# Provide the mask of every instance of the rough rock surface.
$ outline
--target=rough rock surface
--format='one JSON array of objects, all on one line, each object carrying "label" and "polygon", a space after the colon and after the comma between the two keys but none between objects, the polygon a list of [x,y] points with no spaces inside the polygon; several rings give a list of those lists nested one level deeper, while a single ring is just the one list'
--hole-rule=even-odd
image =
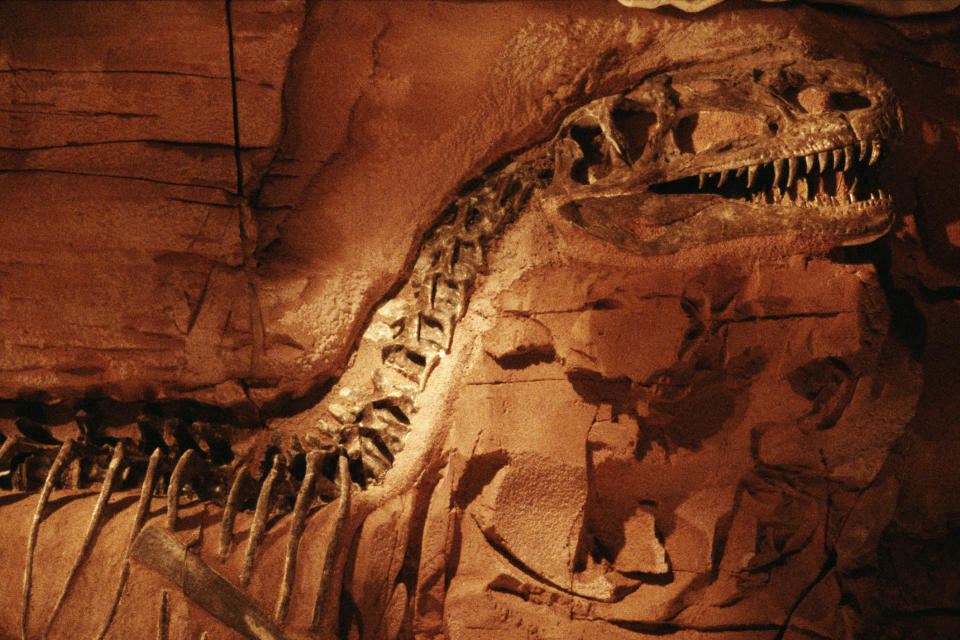
[{"label": "rough rock surface", "polygon": [[[76,407],[98,407],[110,435],[128,438],[145,403],[197,401],[236,427],[251,452],[243,461],[261,483],[279,446],[301,446],[323,416],[316,402],[345,368],[374,307],[403,284],[423,237],[461,186],[500,158],[549,138],[570,110],[662,70],[713,60],[801,55],[846,58],[874,68],[901,97],[905,134],[883,173],[899,213],[891,234],[873,244],[799,255],[786,238],[747,238],[660,257],[635,257],[583,232],[535,201],[499,239],[453,344],[463,357],[448,361],[423,417],[443,421],[445,440],[408,490],[378,504],[348,541],[335,594],[340,638],[935,638],[960,634],[960,501],[955,470],[960,462],[960,206],[960,15],[885,19],[806,6],[725,3],[696,15],[589,2],[377,3],[229,0],[225,3],[9,2],[0,5],[0,425],[5,440],[24,432],[17,418],[44,424],[60,440],[77,432]],[[108,608],[136,509],[136,491],[112,497],[105,522],[48,637],[94,636]],[[54,491],[37,538],[28,637],[39,637],[78,551],[99,483]],[[240,637],[151,568],[135,562],[108,638],[153,636],[163,589],[169,638]],[[23,463],[26,490],[0,493],[0,637],[19,635],[25,547],[40,483]],[[236,585],[255,518],[249,509],[237,515],[235,544],[221,564],[216,533],[224,515],[223,496],[212,502],[184,498],[176,538]],[[307,518],[285,633],[306,638],[338,505],[330,502]],[[292,515],[279,507],[269,522],[251,582],[241,589],[264,612],[274,612]],[[164,527],[159,496],[146,516],[148,525]]]}]

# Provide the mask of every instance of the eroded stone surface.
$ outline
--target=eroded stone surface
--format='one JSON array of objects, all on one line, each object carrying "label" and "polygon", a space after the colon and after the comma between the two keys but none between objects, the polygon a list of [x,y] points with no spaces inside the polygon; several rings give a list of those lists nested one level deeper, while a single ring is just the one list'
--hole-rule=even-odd
[{"label": "eroded stone surface", "polygon": [[[238,205],[223,5],[151,6],[151,37],[142,38],[138,5],[112,3],[116,25],[106,32],[94,3],[57,5],[63,31],[37,35],[49,18],[10,4],[28,29],[4,52],[8,65],[1,397],[66,398],[62,403],[4,403],[0,427],[6,437],[40,427],[60,439],[86,432],[72,399],[91,395],[106,424],[99,435],[144,442],[143,428],[155,428],[171,458],[191,447],[215,457],[224,425],[266,423],[231,444],[253,476],[224,562],[218,559],[223,497],[209,483],[186,488],[175,534],[195,555],[237,584],[260,483],[281,451],[287,459],[247,596],[264,612],[273,612],[305,449],[324,449],[327,468],[301,543],[286,632],[307,636],[341,491],[332,481],[337,448],[317,431],[341,397],[319,402],[325,380],[346,368],[345,386],[367,374],[378,350],[352,350],[373,308],[399,288],[425,234],[465,181],[505,154],[551,136],[571,110],[664,69],[712,60],[787,60],[801,52],[867,63],[898,92],[903,106],[904,146],[893,153],[886,175],[901,215],[890,238],[864,248],[808,256],[790,237],[760,237],[692,248],[672,256],[638,257],[589,235],[535,198],[512,226],[495,242],[430,405],[410,414],[412,450],[425,450],[418,427],[440,422],[446,439],[408,486],[356,523],[341,559],[339,635],[348,638],[931,637],[948,632],[957,605],[957,16],[904,22],[851,17],[807,7],[721,7],[697,17],[601,4],[233,3],[246,208]],[[96,472],[85,490],[56,488],[38,537],[29,632],[39,635],[73,561],[95,497]],[[50,636],[93,634],[112,596],[137,499],[132,489],[114,498],[87,563]],[[147,566],[134,564],[109,637],[154,634],[161,588],[166,590],[170,637],[237,636]],[[27,527],[36,493],[3,494],[0,635],[16,636]],[[146,400],[190,396],[228,410],[160,406]],[[36,490],[46,467],[40,455],[22,468],[19,481]],[[147,526],[164,526],[163,502],[153,502]]]}]

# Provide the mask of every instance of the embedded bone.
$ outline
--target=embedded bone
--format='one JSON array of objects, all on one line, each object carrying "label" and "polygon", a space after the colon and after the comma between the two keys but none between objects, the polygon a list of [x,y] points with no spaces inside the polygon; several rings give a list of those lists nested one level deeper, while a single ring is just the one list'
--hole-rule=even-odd
[{"label": "embedded bone", "polygon": [[[154,526],[147,526],[137,537],[131,550],[131,558],[155,571],[170,581],[182,591],[183,595],[238,633],[251,640],[283,640],[284,635],[271,619],[240,591],[212,569],[199,557],[191,552],[173,536]],[[167,618],[165,612],[160,619]]]},{"label": "embedded bone", "polygon": [[75,581],[81,566],[88,555],[99,526],[106,504],[112,492],[117,472],[124,459],[122,443],[118,443],[115,447],[95,505],[76,559],[70,570],[45,628],[44,636],[48,635]]},{"label": "embedded bone", "polygon": [[306,461],[306,471],[297,496],[292,520],[290,526],[284,562],[283,575],[277,601],[275,617],[278,624],[282,625],[286,617],[296,569],[297,555],[301,537],[305,528],[307,514],[313,499],[320,456],[318,451],[311,451],[308,455]]},{"label": "embedded bone", "polygon": [[259,493],[253,520],[248,538],[240,580],[243,586],[247,586],[251,579],[255,564],[257,552],[265,534],[268,519],[274,504],[274,488],[280,475],[285,467],[283,455],[276,455],[266,479],[263,484]]},{"label": "embedded bone", "polygon": [[855,149],[853,145],[848,145],[844,147],[844,171],[849,171],[853,166],[855,155]]},{"label": "embedded bone", "polygon": [[325,611],[325,607],[329,609],[336,609],[336,601],[331,588],[334,581],[334,574],[344,540],[344,531],[350,510],[351,494],[351,484],[349,476],[348,461],[346,456],[341,455],[338,460],[338,476],[341,493],[339,500],[332,533],[329,538],[327,549],[324,555],[324,560],[312,615],[311,630],[316,633],[324,622],[324,615],[329,620],[336,619],[335,612]]},{"label": "embedded bone", "polygon": [[880,158],[882,150],[881,147],[881,143],[879,139],[874,139],[872,143],[872,151],[869,162],[870,165],[875,165]]},{"label": "embedded bone", "polygon": [[232,541],[235,518],[240,505],[241,497],[241,486],[250,475],[245,467],[241,467],[234,476],[221,520],[220,529],[218,556],[221,562],[225,562],[229,552]]},{"label": "embedded bone", "polygon": [[24,571],[22,595],[21,634],[22,640],[27,640],[27,627],[32,581],[32,574],[33,560],[39,527],[48,499],[58,475],[64,465],[73,456],[74,440],[68,439],[61,446],[55,459],[49,470],[39,497],[31,523],[28,539]]},{"label": "embedded bone", "polygon": [[170,477],[170,481],[167,493],[167,525],[170,530],[176,530],[179,510],[179,498],[183,483],[196,454],[194,449],[188,449],[180,456]]},{"label": "embedded bone", "polygon": [[160,458],[160,449],[156,448],[151,454],[141,489],[136,512],[124,555],[120,578],[112,600],[111,606],[103,624],[95,640],[103,640],[113,620],[130,571],[130,554],[134,541],[142,528],[148,514],[151,500],[157,477],[157,471]]}]

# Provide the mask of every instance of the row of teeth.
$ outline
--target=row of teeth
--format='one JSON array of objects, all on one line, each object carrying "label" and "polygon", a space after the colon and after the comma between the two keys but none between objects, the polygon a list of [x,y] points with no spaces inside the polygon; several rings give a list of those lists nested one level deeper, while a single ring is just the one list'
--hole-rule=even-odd
[{"label": "row of teeth", "polygon": [[772,189],[752,194],[749,201],[756,204],[790,204],[801,207],[810,206],[820,206],[824,207],[845,205],[849,204],[868,205],[872,202],[889,201],[891,197],[882,189],[870,194],[866,200],[857,200],[852,190],[844,196],[833,196],[821,193],[816,194],[813,198],[805,198],[800,196],[794,197],[786,190],[781,191],[777,186]]},{"label": "row of teeth", "polygon": [[882,154],[882,148],[880,139],[859,141],[859,148],[853,144],[799,156],[777,159],[770,162],[744,166],[734,169],[724,169],[719,172],[703,172],[699,174],[699,186],[702,190],[708,179],[716,179],[716,187],[722,187],[732,172],[739,178],[746,173],[748,190],[754,186],[758,170],[766,164],[771,165],[774,176],[774,185],[779,185],[784,175],[786,176],[786,187],[792,187],[800,170],[801,161],[804,165],[803,173],[810,175],[827,171],[833,168],[837,171],[846,171],[851,169],[855,162],[867,161],[868,165],[873,166],[878,162]]}]

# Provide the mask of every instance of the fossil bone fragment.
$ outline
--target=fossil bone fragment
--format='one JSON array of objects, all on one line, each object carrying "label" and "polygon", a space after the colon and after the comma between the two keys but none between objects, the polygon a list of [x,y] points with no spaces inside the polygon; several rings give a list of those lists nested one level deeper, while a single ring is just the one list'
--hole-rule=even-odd
[{"label": "fossil bone fragment", "polygon": [[179,498],[185,479],[185,475],[190,472],[190,468],[196,455],[194,449],[187,449],[180,457],[175,466],[170,478],[170,482],[167,491],[167,525],[170,530],[176,530],[179,510]]},{"label": "fossil bone fragment", "polygon": [[81,566],[88,554],[98,530],[106,504],[113,490],[113,486],[119,469],[124,460],[124,453],[122,444],[118,443],[115,447],[101,488],[76,559],[69,572],[46,626],[44,636],[48,635],[75,581]]},{"label": "fossil bone fragment", "polygon": [[132,558],[156,571],[172,582],[189,598],[230,628],[253,640],[282,640],[284,636],[278,626],[241,592],[211,568],[175,538],[156,527],[148,526],[137,537],[131,551]]},{"label": "fossil bone fragment", "polygon": [[24,570],[22,598],[21,631],[22,640],[26,640],[32,580],[33,557],[36,545],[37,535],[46,505],[56,479],[63,467],[73,455],[74,443],[73,439],[68,439],[63,444],[49,470],[38,500],[29,532]]},{"label": "fossil bone fragment", "polygon": [[157,477],[157,470],[160,458],[160,450],[155,448],[150,457],[144,479],[142,484],[136,512],[127,545],[124,552],[124,558],[120,576],[109,611],[96,639],[101,640],[106,634],[113,620],[117,607],[130,572],[130,553],[132,546],[144,523],[148,514],[151,500]]},{"label": "fossil bone fragment", "polygon": [[257,502],[254,516],[247,543],[241,575],[241,584],[247,586],[251,579],[256,559],[257,552],[265,534],[267,522],[275,502],[274,489],[279,477],[284,471],[285,466],[283,456],[275,455],[271,468],[261,488]]},{"label": "fossil bone fragment", "polygon": [[218,556],[221,562],[225,562],[231,547],[233,535],[233,528],[237,511],[238,511],[241,499],[241,488],[245,481],[249,478],[249,474],[245,467],[241,467],[234,476],[221,519]]},{"label": "fossil bone fragment", "polygon": [[[283,575],[277,601],[275,617],[278,624],[283,624],[286,617],[295,574],[298,549],[301,537],[305,528],[308,511],[313,501],[316,483],[316,478],[320,457],[319,452],[311,450],[306,459],[306,471],[297,496],[289,532],[284,562]],[[341,481],[348,482],[348,478],[344,476]]]}]

